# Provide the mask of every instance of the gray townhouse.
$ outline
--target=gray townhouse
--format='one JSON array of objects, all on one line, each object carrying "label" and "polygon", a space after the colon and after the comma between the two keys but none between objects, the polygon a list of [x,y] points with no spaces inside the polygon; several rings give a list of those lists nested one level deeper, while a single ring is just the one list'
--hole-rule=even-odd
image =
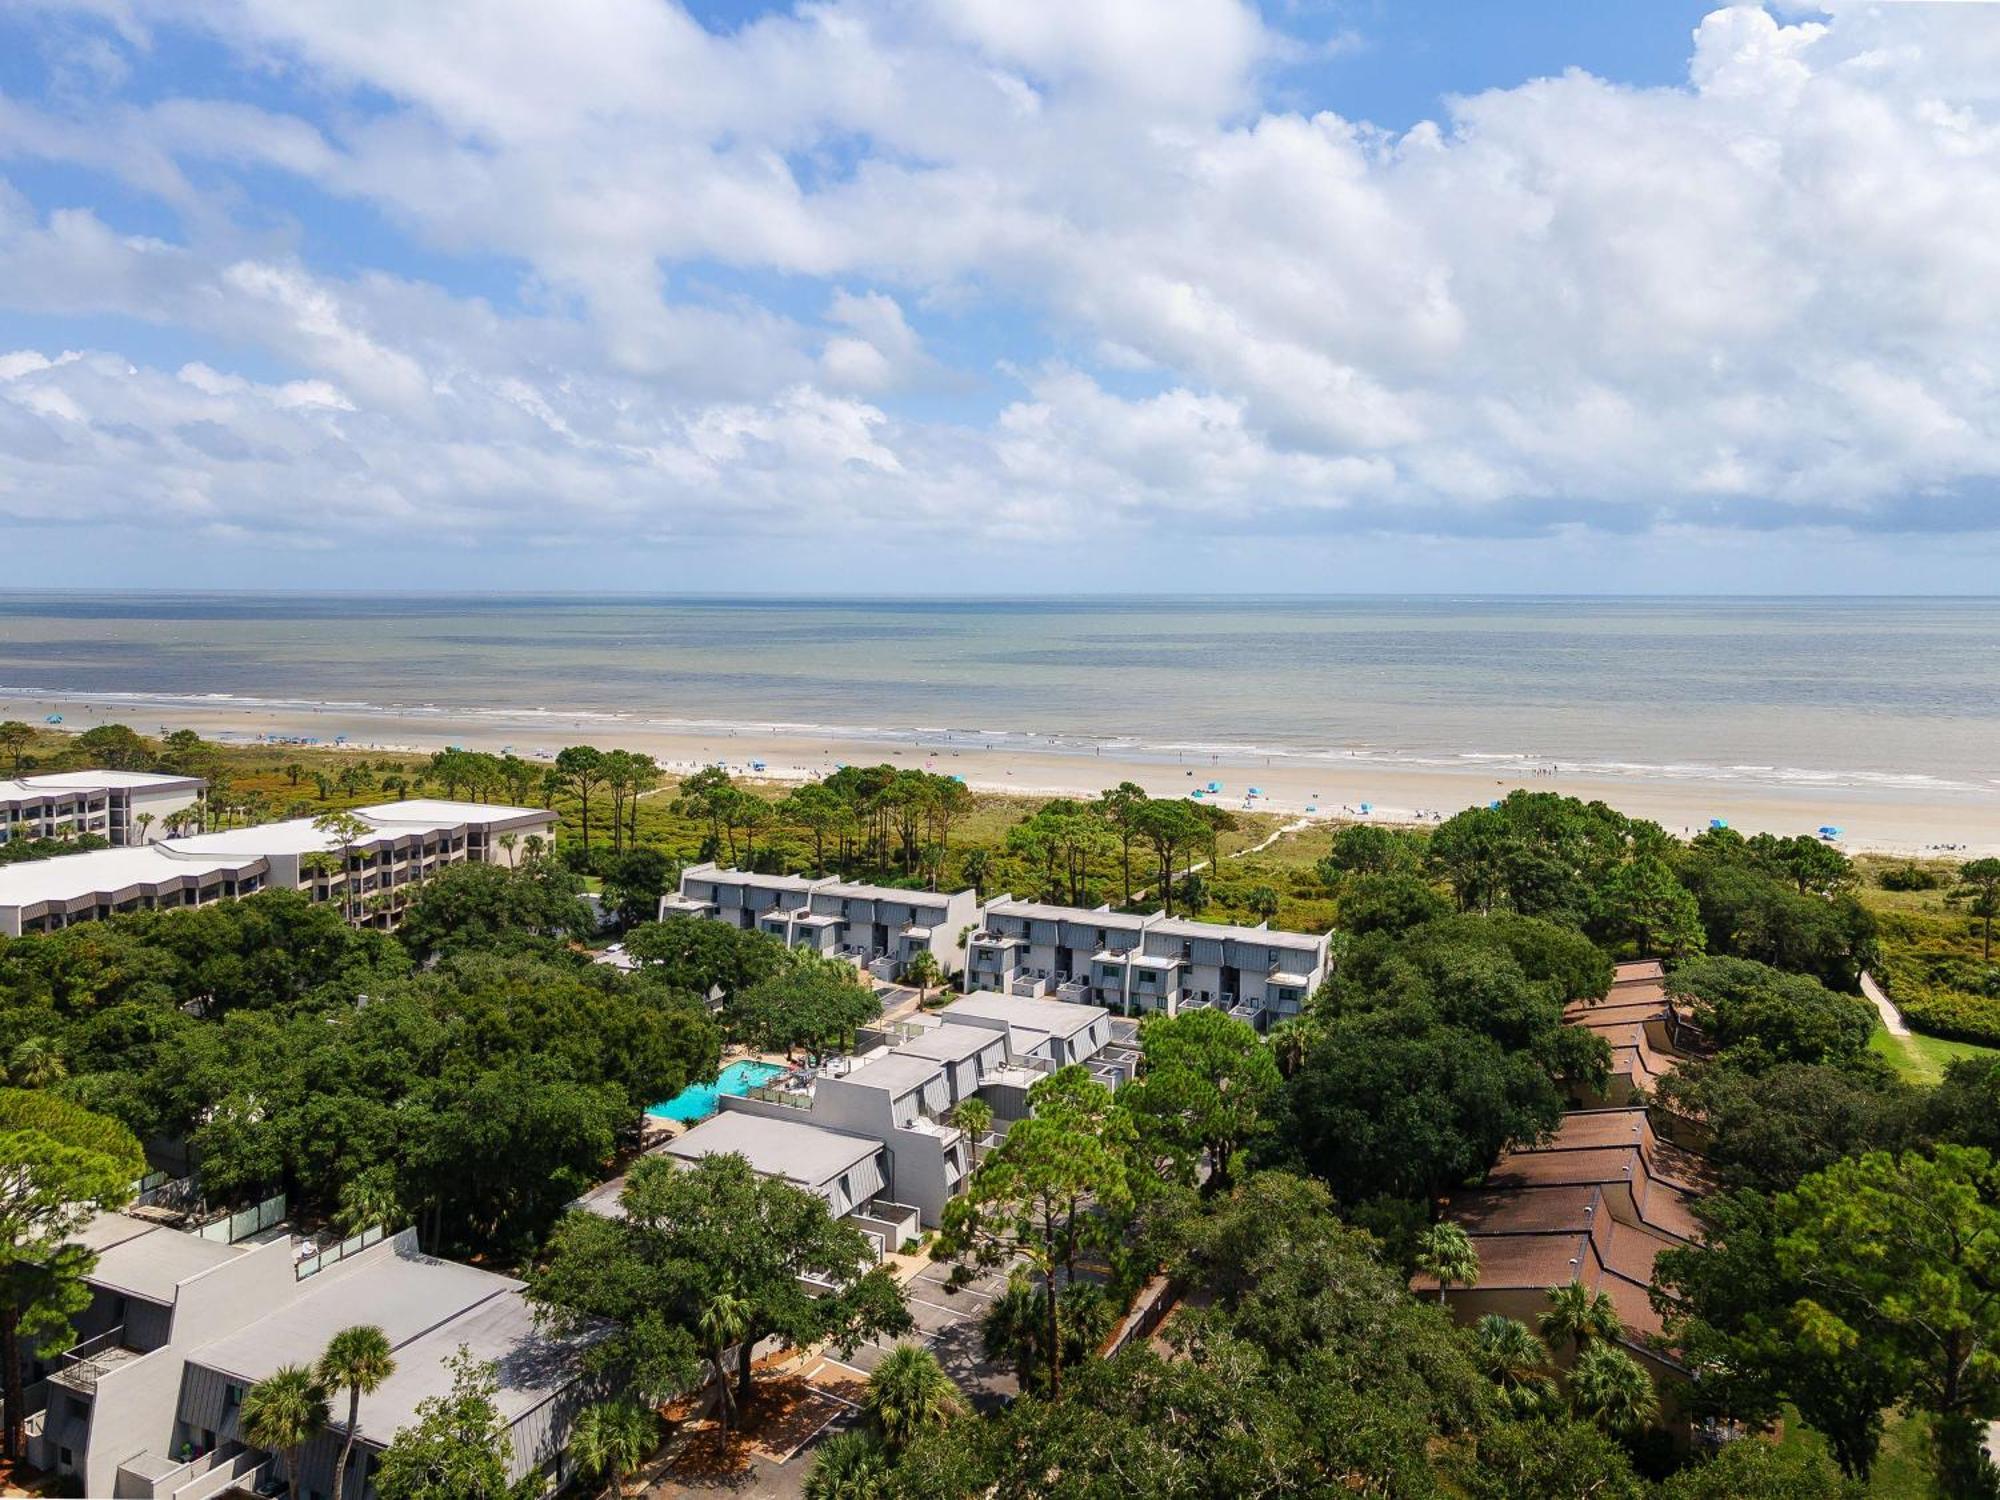
[{"label": "gray townhouse", "polygon": [[1297,1012],[1326,977],[1330,935],[1293,933],[1257,926],[1211,924],[1168,918],[1161,913],[1129,914],[1017,901],[1003,895],[986,906],[979,929],[969,938],[966,985],[1024,997],[1054,996],[1059,1001],[1088,1003],[1124,1014],[1176,1014],[1194,1008],[1217,1007],[1263,1028]]},{"label": "gray townhouse", "polygon": [[[341,1500],[370,1500],[379,1455],[426,1397],[449,1392],[451,1358],[461,1347],[496,1366],[499,1410],[510,1427],[512,1479],[539,1472],[551,1486],[567,1477],[566,1445],[573,1414],[589,1393],[581,1357],[596,1333],[558,1339],[539,1331],[519,1280],[421,1254],[412,1230],[324,1251],[284,1234],[260,1243],[229,1245],[125,1214],[98,1214],[77,1238],[99,1256],[87,1280],[92,1302],[77,1320],[79,1341],[31,1369],[30,1458],[80,1483],[82,1493],[145,1500],[205,1500],[233,1491],[253,1493],[284,1478],[282,1460],[247,1443],[240,1425],[245,1392],[285,1364],[311,1365],[338,1330],[359,1323],[381,1326],[394,1349],[395,1375],[361,1402],[356,1449]],[[334,1401],[330,1426],[300,1453],[300,1494],[331,1500],[334,1464],[346,1430],[346,1402]]]},{"label": "gray townhouse", "polygon": [[976,893],[969,889],[954,893],[925,892],[821,878],[760,874],[701,864],[684,872],[678,889],[661,899],[660,918],[682,915],[724,921],[741,929],[762,931],[788,945],[849,959],[881,980],[895,979],[918,952],[930,952],[945,975],[956,976],[965,969],[965,938],[980,922]]},{"label": "gray townhouse", "polygon": [[0,845],[12,839],[62,838],[88,834],[102,837],[118,848],[137,845],[168,836],[173,817],[197,806],[208,784],[201,778],[165,774],[92,769],[0,779]]},{"label": "gray townhouse", "polygon": [[1103,1003],[1129,1013],[1177,1014],[1193,1008],[1219,1008],[1262,1029],[1300,1012],[1306,1000],[1326,978],[1330,934],[1301,934],[1256,927],[1161,919],[1148,923],[1137,948],[1093,954],[1090,971],[1091,992]]},{"label": "gray townhouse", "polygon": [[549,810],[412,798],[353,810],[367,830],[347,848],[345,868],[318,868],[322,856],[341,856],[340,842],[305,818],[68,855],[0,867],[0,936],[49,931],[123,912],[201,905],[276,887],[302,890],[318,901],[335,900],[351,886],[368,925],[393,928],[413,891],[445,865],[473,861],[513,864],[525,858],[532,838],[552,845],[557,817]]},{"label": "gray townhouse", "polygon": [[1062,999],[1123,1007],[1123,993],[1099,994],[1092,985],[1092,959],[1100,954],[1119,955],[1138,948],[1144,929],[1162,915],[1115,913],[1107,905],[1091,910],[1015,900],[1004,894],[985,905],[979,929],[969,938],[966,987],[1029,996],[1053,994]]}]

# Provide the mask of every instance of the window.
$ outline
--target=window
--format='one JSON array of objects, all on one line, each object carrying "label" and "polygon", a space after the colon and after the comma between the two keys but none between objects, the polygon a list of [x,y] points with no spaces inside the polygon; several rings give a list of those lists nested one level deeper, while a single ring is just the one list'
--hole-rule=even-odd
[{"label": "window", "polygon": [[224,1394],[224,1411],[234,1411],[240,1404],[244,1394],[244,1387],[235,1383],[226,1383]]}]

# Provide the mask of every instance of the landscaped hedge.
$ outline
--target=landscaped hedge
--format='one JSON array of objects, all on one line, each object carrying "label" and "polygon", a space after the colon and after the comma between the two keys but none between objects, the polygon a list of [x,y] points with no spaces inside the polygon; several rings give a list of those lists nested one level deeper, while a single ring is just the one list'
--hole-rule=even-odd
[{"label": "landscaped hedge", "polygon": [[2000,1047],[2000,998],[1930,987],[1918,987],[1906,997],[1900,990],[1895,997],[1902,1014],[1913,1029],[1928,1035]]}]

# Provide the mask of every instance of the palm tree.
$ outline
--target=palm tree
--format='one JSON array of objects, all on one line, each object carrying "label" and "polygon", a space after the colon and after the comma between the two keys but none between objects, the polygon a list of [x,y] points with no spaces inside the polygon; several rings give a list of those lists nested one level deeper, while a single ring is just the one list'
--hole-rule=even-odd
[{"label": "palm tree", "polygon": [[1659,1415],[1659,1402],[1654,1383],[1638,1362],[1621,1349],[1600,1342],[1579,1354],[1570,1376],[1570,1399],[1577,1413],[1612,1435],[1628,1435],[1650,1425]]},{"label": "palm tree", "polygon": [[974,889],[976,895],[982,894],[991,866],[991,857],[987,850],[976,848],[964,854],[961,864],[961,878]]},{"label": "palm tree", "polygon": [[1482,1316],[1473,1327],[1476,1362],[1500,1390],[1507,1405],[1522,1417],[1531,1417],[1547,1409],[1556,1391],[1549,1370],[1551,1358],[1547,1344],[1523,1323],[1496,1313]]},{"label": "palm tree", "polygon": [[1447,1220],[1426,1227],[1418,1236],[1415,1263],[1419,1270],[1435,1278],[1438,1283],[1437,1299],[1440,1305],[1444,1305],[1449,1287],[1455,1284],[1470,1287],[1477,1283],[1480,1270],[1477,1252],[1463,1229]]},{"label": "palm tree", "polygon": [[919,1344],[900,1342],[870,1375],[862,1406],[891,1454],[897,1453],[926,1432],[941,1428],[963,1413],[966,1407],[959,1389],[944,1370],[933,1353]]},{"label": "palm tree", "polygon": [[1246,894],[1245,903],[1251,912],[1265,922],[1275,920],[1280,906],[1280,894],[1270,885],[1257,885]]},{"label": "palm tree", "polygon": [[156,821],[156,815],[147,811],[143,811],[135,815],[134,820],[138,830],[140,844],[148,842],[150,826]]},{"label": "palm tree", "polygon": [[658,1437],[658,1419],[653,1410],[629,1398],[588,1405],[577,1414],[570,1436],[571,1454],[585,1473],[608,1480],[607,1491],[614,1496],[622,1495],[624,1474],[642,1464],[655,1445]]},{"label": "palm tree", "polygon": [[[718,1419],[725,1432],[729,1427],[733,1400],[731,1384],[723,1364],[723,1357],[745,1334],[749,1310],[748,1301],[736,1295],[733,1287],[726,1285],[714,1293],[701,1311],[698,1329],[715,1370],[718,1386]],[[747,1367],[752,1351],[745,1347],[740,1356]]]},{"label": "palm tree", "polygon": [[968,1164],[975,1164],[980,1143],[993,1127],[993,1110],[987,1102],[970,1094],[956,1106],[952,1113],[952,1122],[967,1136],[972,1160]]},{"label": "palm tree", "polygon": [[335,1500],[343,1500],[343,1485],[358,1430],[360,1396],[377,1390],[395,1370],[396,1364],[387,1335],[379,1327],[364,1324],[351,1326],[333,1335],[316,1368],[317,1380],[328,1390],[346,1389],[349,1401],[346,1430],[334,1471],[332,1493]]},{"label": "palm tree", "polygon": [[6,1071],[7,1079],[17,1087],[34,1089],[47,1088],[62,1081],[67,1075],[66,1065],[56,1043],[42,1036],[29,1036],[16,1045],[9,1059]]},{"label": "palm tree", "polygon": [[920,949],[904,966],[902,978],[906,984],[915,984],[919,989],[919,1004],[921,1009],[927,1002],[931,988],[943,982],[944,974],[934,954],[927,949]]},{"label": "palm tree", "polygon": [[1540,1332],[1553,1345],[1571,1342],[1580,1361],[1593,1339],[1609,1341],[1622,1337],[1623,1325],[1609,1296],[1602,1292],[1592,1292],[1576,1281],[1548,1289],[1549,1310],[1540,1317]]},{"label": "palm tree", "polygon": [[298,1454],[326,1426],[330,1414],[327,1393],[309,1367],[288,1364],[249,1388],[243,1397],[240,1413],[242,1439],[253,1447],[279,1455],[283,1462],[290,1500],[299,1500]]},{"label": "palm tree", "polygon": [[832,1436],[821,1444],[803,1484],[803,1500],[880,1500],[888,1493],[889,1461],[872,1434],[864,1430],[852,1430]]}]

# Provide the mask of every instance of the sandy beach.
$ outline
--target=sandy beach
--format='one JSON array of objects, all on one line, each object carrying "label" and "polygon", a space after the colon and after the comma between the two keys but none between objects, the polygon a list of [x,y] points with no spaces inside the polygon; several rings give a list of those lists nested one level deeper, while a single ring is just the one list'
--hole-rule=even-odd
[{"label": "sandy beach", "polygon": [[1578,774],[1555,765],[1527,776],[1357,758],[1349,760],[1199,754],[1142,756],[1080,745],[1074,752],[999,750],[955,744],[944,732],[913,740],[835,738],[748,726],[667,732],[647,724],[536,713],[402,715],[377,710],[280,708],[219,702],[212,706],[129,698],[116,701],[11,697],[0,703],[0,715],[38,722],[60,713],[65,731],[120,721],[149,734],[186,727],[224,744],[247,744],[278,738],[318,741],[319,748],[340,748],[425,753],[452,745],[546,760],[565,744],[584,742],[647,752],[672,772],[720,763],[749,778],[791,783],[816,778],[844,765],[888,762],[958,775],[977,791],[1086,796],[1128,779],[1156,796],[1181,795],[1219,781],[1215,804],[1291,815],[1397,823],[1428,822],[1523,787],[1600,800],[1688,837],[1719,817],[1742,832],[1812,833],[1827,825],[1842,829],[1837,844],[1855,852],[2000,854],[2000,794],[1839,782],[1783,787]]}]

